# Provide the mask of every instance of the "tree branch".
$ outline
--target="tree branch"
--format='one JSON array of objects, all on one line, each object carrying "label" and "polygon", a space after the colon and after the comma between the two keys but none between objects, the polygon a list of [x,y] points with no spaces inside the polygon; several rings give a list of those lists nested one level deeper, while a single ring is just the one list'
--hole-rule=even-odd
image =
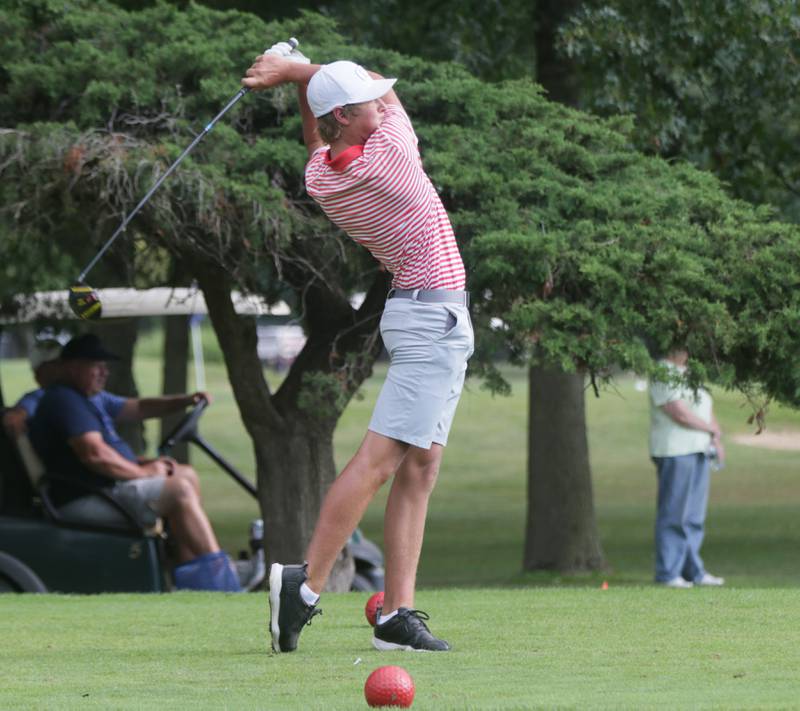
[{"label": "tree branch", "polygon": [[257,352],[257,336],[255,318],[237,316],[231,298],[232,283],[225,270],[208,262],[194,261],[191,270],[204,294],[209,314],[223,353],[228,374],[242,418],[251,436],[261,427],[280,428],[284,422],[274,406],[268,384],[264,378],[261,364]]}]

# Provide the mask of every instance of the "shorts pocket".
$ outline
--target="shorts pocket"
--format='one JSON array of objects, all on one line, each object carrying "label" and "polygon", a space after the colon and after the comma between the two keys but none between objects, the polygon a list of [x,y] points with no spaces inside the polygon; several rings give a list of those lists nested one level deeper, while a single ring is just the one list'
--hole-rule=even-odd
[{"label": "shorts pocket", "polygon": [[391,355],[394,345],[422,346],[426,343],[438,344],[470,331],[468,313],[464,307],[442,303],[430,303],[406,300],[385,309],[380,324],[380,331],[387,349]]},{"label": "shorts pocket", "polygon": [[444,327],[443,333],[436,340],[443,340],[455,332],[459,325],[460,315],[458,311],[446,305],[443,307],[446,312]]},{"label": "shorts pocket", "polygon": [[446,305],[445,308],[447,313],[446,330],[436,339],[436,343],[455,353],[463,353],[467,360],[474,352],[474,339],[470,316],[466,307]]}]

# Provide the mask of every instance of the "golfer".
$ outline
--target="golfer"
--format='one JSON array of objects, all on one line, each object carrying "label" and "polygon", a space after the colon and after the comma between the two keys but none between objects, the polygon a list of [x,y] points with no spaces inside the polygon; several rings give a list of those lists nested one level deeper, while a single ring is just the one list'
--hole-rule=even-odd
[{"label": "golfer", "polygon": [[290,45],[281,43],[259,57],[246,74],[242,84],[256,90],[292,82],[297,84],[304,139],[310,155],[305,174],[307,191],[329,218],[352,238],[366,247],[394,277],[379,328],[391,362],[363,443],[327,493],[303,565],[271,565],[270,594],[272,647],[277,653],[295,650],[301,630],[318,611],[317,603],[335,561],[378,489],[393,477],[384,521],[385,597],[374,631],[373,645],[380,650],[449,650],[449,644],[433,635],[425,623],[429,615],[414,608],[415,583],[429,498],[434,486],[473,347],[473,332],[468,310],[464,268],[448,216],[422,165],[412,124],[393,89],[396,79],[386,79],[347,60],[321,66],[295,61]]}]

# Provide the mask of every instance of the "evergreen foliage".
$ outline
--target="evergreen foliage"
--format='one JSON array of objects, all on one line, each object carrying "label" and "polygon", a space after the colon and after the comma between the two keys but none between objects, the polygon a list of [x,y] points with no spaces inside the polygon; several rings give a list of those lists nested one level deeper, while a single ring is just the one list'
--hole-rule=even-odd
[{"label": "evergreen foliage", "polygon": [[579,14],[562,29],[562,47],[579,74],[583,105],[602,114],[629,113],[636,116],[635,140],[640,149],[668,156],[682,156],[703,169],[711,170],[731,186],[735,195],[755,203],[768,202],[775,205],[793,221],[800,221],[800,105],[800,7],[797,0],[660,0],[644,3],[633,0],[586,0]]},{"label": "evergreen foliage", "polygon": [[[729,199],[715,177],[636,152],[630,122],[599,120],[547,101],[529,79],[485,84],[456,64],[434,64],[391,52],[345,45],[330,21],[308,13],[291,22],[266,24],[252,16],[191,5],[183,11],[165,3],[131,14],[104,2],[50,0],[12,1],[0,11],[0,33],[13,39],[0,47],[0,147],[4,288],[11,286],[18,255],[31,263],[57,242],[74,261],[87,241],[95,249],[199,129],[229,99],[253,56],[274,41],[296,34],[314,62],[350,57],[388,76],[399,76],[398,91],[418,130],[425,166],[448,208],[467,261],[480,347],[478,369],[497,385],[489,359],[495,346],[505,345],[517,359],[585,369],[602,379],[621,366],[648,373],[655,367],[645,343],[659,351],[680,340],[692,350],[695,382],[708,378],[749,391],[758,384],[783,402],[800,403],[800,369],[795,365],[800,337],[800,233],[767,210]],[[304,155],[293,90],[286,88],[246,97],[166,183],[129,230],[137,245],[136,279],[142,283],[157,273],[160,249],[202,256],[227,269],[243,286],[274,298],[293,294],[300,309],[307,284],[320,279],[343,296],[370,283],[377,266],[330,225],[302,191]],[[59,279],[55,263],[47,279]]]}]

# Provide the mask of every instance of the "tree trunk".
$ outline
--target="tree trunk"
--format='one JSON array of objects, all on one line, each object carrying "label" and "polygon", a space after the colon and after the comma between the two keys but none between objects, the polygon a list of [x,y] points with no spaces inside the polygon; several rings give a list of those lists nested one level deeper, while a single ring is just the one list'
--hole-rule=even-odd
[{"label": "tree trunk", "polygon": [[[337,417],[322,425],[296,412],[284,416],[282,425],[263,428],[261,436],[253,439],[256,456],[259,501],[264,523],[266,556],[269,562],[301,563],[313,532],[324,496],[337,474],[333,452],[333,433]],[[344,592],[350,589],[355,568],[352,556],[342,550],[326,585],[326,591]]]},{"label": "tree trunk", "polygon": [[264,438],[255,443],[261,508],[264,516],[265,530],[280,531],[281,535],[273,536],[265,543],[270,561],[300,562],[311,537],[324,495],[336,476],[336,471],[333,453],[333,422],[324,428],[304,420],[299,414],[294,413],[284,419],[284,426],[267,430]]},{"label": "tree trunk", "polygon": [[[0,379],[0,409],[3,409],[5,406],[2,384],[2,379]],[[2,339],[2,334],[3,330],[2,326],[0,326],[0,339]]]},{"label": "tree trunk", "polygon": [[[204,280],[200,279],[211,319],[221,345],[233,391],[254,446],[257,472],[258,497],[264,523],[264,547],[268,562],[302,563],[319,511],[323,495],[336,476],[333,454],[333,430],[336,418],[325,427],[306,422],[295,412],[278,413],[275,409],[257,356],[255,319],[236,316],[228,293],[221,294]],[[326,589],[337,591],[348,591],[352,580],[352,573],[348,576],[342,572],[354,569],[350,556],[343,556],[335,567]]]},{"label": "tree trunk", "polygon": [[[189,316],[178,316],[165,316],[164,321],[164,329],[165,333],[163,350],[162,393],[165,395],[187,393],[187,384],[189,344]],[[182,411],[165,416],[161,421],[160,436],[161,442],[184,415]],[[184,463],[189,463],[189,451],[187,442],[181,442],[174,447],[170,455],[178,461]]]},{"label": "tree trunk", "polygon": [[[321,294],[310,288],[306,294],[308,307],[307,319],[315,323],[303,351],[296,360],[277,394],[270,393],[257,353],[256,319],[236,316],[230,297],[231,282],[224,270],[205,264],[196,264],[193,269],[206,300],[211,320],[223,352],[226,368],[239,409],[255,449],[259,500],[264,522],[266,556],[269,562],[296,563],[302,561],[317,519],[323,497],[337,474],[333,454],[333,433],[346,400],[369,373],[380,348],[380,340],[375,338],[380,310],[386,293],[386,280],[382,275],[375,281],[357,313],[346,303],[338,303],[330,293]],[[314,399],[314,380],[321,376],[328,385],[339,382],[330,375],[333,345],[338,335],[336,354],[357,353],[365,365],[348,383],[345,402],[319,402]],[[349,590],[354,570],[352,558],[343,552],[336,564],[326,589],[340,591]]]},{"label": "tree trunk", "polygon": [[[110,373],[106,387],[109,392],[127,397],[138,397],[139,395],[133,372],[133,355],[138,333],[139,318],[125,318],[93,324],[91,330],[99,336],[108,350],[121,358],[110,363]],[[143,422],[118,424],[117,429],[121,437],[129,443],[136,454],[144,454],[146,450]]]},{"label": "tree trunk", "polygon": [[524,570],[548,569],[567,572],[599,569],[605,565],[595,520],[585,418],[584,379],[582,375],[534,367],[529,370],[529,446],[528,469],[528,509],[524,561]]},{"label": "tree trunk", "polygon": [[536,50],[536,81],[546,89],[550,100],[576,107],[578,98],[578,84],[575,78],[572,62],[567,58],[559,54],[556,45],[557,32],[566,19],[579,8],[582,0],[536,0],[534,42]]},{"label": "tree trunk", "polygon": [[[525,570],[547,569],[563,571],[591,570],[604,567],[605,563],[596,527],[585,420],[584,378],[581,374],[570,375],[560,371],[534,367],[529,370],[528,475],[528,505],[525,548],[523,566]],[[540,0],[536,7],[536,25],[537,79],[552,100],[575,106],[578,96],[570,65],[556,51],[556,34],[561,24],[580,4],[579,0]]]}]

